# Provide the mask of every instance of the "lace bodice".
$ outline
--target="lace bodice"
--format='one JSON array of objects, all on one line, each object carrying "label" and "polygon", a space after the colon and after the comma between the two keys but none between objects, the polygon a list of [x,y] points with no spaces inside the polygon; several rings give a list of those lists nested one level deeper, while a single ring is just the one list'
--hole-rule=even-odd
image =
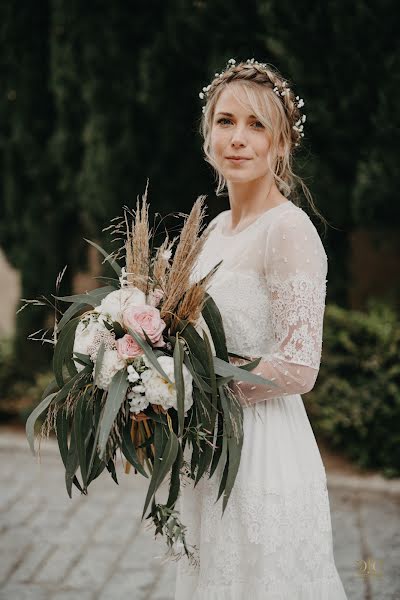
[{"label": "lace bodice", "polygon": [[252,404],[269,398],[308,392],[314,385],[320,364],[326,289],[327,257],[318,232],[307,214],[289,200],[266,211],[245,229],[233,235],[227,231],[230,211],[224,211],[212,220],[207,229],[210,233],[192,273],[192,279],[197,280],[207,274],[214,265],[223,260],[208,288],[221,313],[227,338],[228,351],[253,358],[262,356],[262,360],[254,372],[272,381],[276,386],[254,385],[243,382],[235,383],[235,387],[247,404]]}]

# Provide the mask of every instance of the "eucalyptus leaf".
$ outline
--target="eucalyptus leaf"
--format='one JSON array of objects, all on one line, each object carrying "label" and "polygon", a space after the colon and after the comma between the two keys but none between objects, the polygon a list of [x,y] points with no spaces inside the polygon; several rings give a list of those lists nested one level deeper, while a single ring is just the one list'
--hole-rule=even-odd
[{"label": "eucalyptus leaf", "polygon": [[110,458],[106,466],[116,484],[118,484],[118,481],[115,466],[114,462],[112,458]]},{"label": "eucalyptus leaf", "polygon": [[[144,516],[151,498],[156,492],[159,486],[160,486],[168,472],[171,468],[176,459],[178,451],[179,443],[178,439],[174,431],[169,431],[169,436],[163,454],[161,458],[161,463],[155,473],[153,468],[152,477],[146,498],[142,516],[142,520]],[[157,460],[160,460],[159,456]]]},{"label": "eucalyptus leaf", "polygon": [[74,418],[73,423],[78,459],[80,469],[84,488],[87,486],[88,470],[88,465],[86,461],[86,446],[87,434],[88,432],[86,428],[89,424],[86,412],[91,409],[86,396],[83,392],[80,396],[75,406]]},{"label": "eucalyptus leaf", "polygon": [[33,409],[28,418],[25,426],[27,439],[32,453],[35,457],[34,438],[34,428],[36,421],[41,414],[45,411],[53,400],[57,395],[57,392],[52,392],[54,393],[49,394],[45,399],[40,402],[38,406]]},{"label": "eucalyptus leaf", "polygon": [[94,381],[95,383],[98,379],[99,374],[100,374],[103,361],[105,352],[105,345],[104,341],[101,341],[97,354],[95,363],[94,376]]},{"label": "eucalyptus leaf", "polygon": [[87,384],[87,377],[92,371],[92,367],[88,365],[65,383],[62,388],[58,391],[56,396],[55,401],[58,404],[68,396],[69,392],[73,389],[77,391]]},{"label": "eucalyptus leaf", "polygon": [[172,385],[173,383],[169,378],[162,368],[159,362],[155,356],[152,349],[150,345],[145,341],[134,331],[130,328],[128,328],[128,332],[140,346],[143,350],[146,356],[155,368],[168,383]]},{"label": "eucalyptus leaf", "polygon": [[65,361],[72,356],[76,329],[80,319],[77,317],[68,322],[62,330],[55,345],[53,359],[53,369],[56,380],[60,388],[64,385],[64,381],[62,369]]},{"label": "eucalyptus leaf", "polygon": [[81,310],[90,306],[86,303],[82,302],[74,302],[64,313],[62,317],[58,323],[57,324],[58,330],[61,331],[62,329],[67,323],[75,314]]},{"label": "eucalyptus leaf", "polygon": [[113,287],[117,290],[120,289],[120,284],[119,279],[103,276],[94,276],[93,279],[97,279],[103,281],[107,284]]},{"label": "eucalyptus leaf", "polygon": [[68,416],[66,412],[62,406],[57,412],[56,417],[56,435],[60,453],[64,466],[66,466],[68,451]]},{"label": "eucalyptus leaf", "polygon": [[219,310],[213,298],[206,292],[205,294],[206,300],[203,307],[202,314],[210,332],[216,353],[216,356],[228,362],[229,360],[227,349],[226,338],[221,315]]},{"label": "eucalyptus leaf", "polygon": [[183,433],[184,423],[184,411],[185,393],[183,373],[183,357],[184,351],[180,343],[179,333],[177,333],[175,346],[173,355],[174,363],[174,374],[177,399],[178,427],[178,436],[181,437]]},{"label": "eucalyptus leaf", "polygon": [[[232,376],[234,380],[239,380],[257,384],[278,387],[273,381],[267,379],[247,371],[246,369],[237,366],[233,364],[227,362],[215,356],[213,358],[215,372],[219,375],[226,377]],[[261,358],[253,362],[255,367],[260,363]]]},{"label": "eucalyptus leaf", "polygon": [[82,353],[76,352],[74,352],[73,356],[74,360],[80,364],[93,366],[93,364],[90,358],[90,356]]},{"label": "eucalyptus leaf", "polygon": [[118,276],[120,277],[122,273],[122,269],[121,268],[118,264],[111,256],[111,254],[107,253],[103,248],[96,243],[92,241],[85,238],[83,238],[83,239],[97,249],[104,256]]},{"label": "eucalyptus leaf", "polygon": [[206,364],[207,360],[205,347],[203,339],[191,323],[187,323],[186,321],[182,321],[182,324],[179,326],[178,330],[182,338],[187,342],[189,349],[189,353],[193,355],[200,363],[202,365]]},{"label": "eucalyptus leaf", "polygon": [[167,501],[166,506],[173,509],[178,498],[180,489],[180,470],[182,466],[183,462],[183,452],[182,448],[180,444],[178,444],[178,451],[177,456],[172,468],[170,482],[169,493]]},{"label": "eucalyptus leaf", "polygon": [[126,369],[124,368],[117,372],[112,379],[108,389],[108,392],[100,425],[99,442],[99,456],[103,460],[109,435],[113,424],[123,401],[124,401],[129,384],[127,377]]},{"label": "eucalyptus leaf", "polygon": [[215,441],[214,439],[215,445],[211,464],[210,468],[209,477],[210,479],[213,475],[215,470],[221,458],[222,454],[223,429],[223,418],[221,412],[217,411],[217,431]]},{"label": "eucalyptus leaf", "polygon": [[243,437],[241,437],[239,443],[233,438],[228,438],[227,442],[228,446],[228,450],[229,462],[228,468],[225,480],[223,502],[222,513],[224,513],[236,478],[240,463],[242,446],[243,444]]},{"label": "eucalyptus leaf", "polygon": [[116,337],[116,339],[122,338],[125,334],[125,332],[121,325],[118,321],[113,321],[113,322],[112,326]]},{"label": "eucalyptus leaf", "polygon": [[94,308],[101,304],[101,301],[109,294],[116,289],[112,286],[102,286],[85,293],[66,296],[58,297],[60,296],[52,296],[56,299],[72,303],[82,303],[93,307]]},{"label": "eucalyptus leaf", "polygon": [[[70,441],[70,445],[68,451],[66,463],[65,480],[66,484],[67,492],[70,498],[72,498],[72,485],[74,480],[76,476],[75,474],[79,464],[79,460],[75,436],[75,431],[73,426],[71,432]],[[79,484],[81,491],[83,491],[81,486]]]},{"label": "eucalyptus leaf", "polygon": [[140,474],[147,478],[148,478],[148,474],[140,463],[138,458],[134,444],[132,441],[130,432],[131,428],[131,419],[128,419],[123,430],[122,437],[121,450],[125,457],[134,467]]},{"label": "eucalyptus leaf", "polygon": [[42,393],[41,397],[41,401],[42,400],[48,396],[50,394],[54,392],[58,392],[59,391],[59,387],[55,379],[53,379],[46,387]]}]

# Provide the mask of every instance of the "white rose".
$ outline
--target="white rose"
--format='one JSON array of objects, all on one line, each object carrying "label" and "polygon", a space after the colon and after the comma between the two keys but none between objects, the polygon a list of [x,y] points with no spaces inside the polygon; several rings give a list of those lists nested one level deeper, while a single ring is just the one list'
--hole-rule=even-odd
[{"label": "white rose", "polygon": [[126,364],[124,360],[120,358],[120,357],[115,349],[105,349],[100,371],[97,375],[94,382],[99,389],[107,390],[110,384],[112,379],[117,372],[122,369],[125,368]]},{"label": "white rose", "polygon": [[106,315],[109,315],[112,321],[116,321],[122,324],[122,312],[131,306],[138,306],[146,304],[146,294],[137,288],[133,286],[114,291],[109,294],[102,300],[100,305],[95,308],[96,312]]},{"label": "white rose", "polygon": [[[171,384],[159,374],[146,357],[145,362],[150,368],[145,371],[141,374],[142,381],[146,391],[146,398],[150,403],[160,405],[167,411],[170,407],[177,409],[177,397],[174,373],[174,362],[172,357],[166,356],[161,356],[157,358],[160,365],[171,381]],[[185,413],[189,410],[193,403],[192,392],[192,375],[183,363],[183,376],[185,393],[184,406]]]}]

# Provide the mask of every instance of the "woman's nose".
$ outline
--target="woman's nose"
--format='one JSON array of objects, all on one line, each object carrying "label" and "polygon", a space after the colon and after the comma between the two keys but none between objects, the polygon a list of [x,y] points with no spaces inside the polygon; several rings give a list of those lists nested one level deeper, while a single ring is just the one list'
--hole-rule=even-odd
[{"label": "woman's nose", "polygon": [[242,145],[246,143],[246,137],[245,132],[243,127],[238,126],[234,128],[231,139],[231,144],[234,146],[238,145]]}]

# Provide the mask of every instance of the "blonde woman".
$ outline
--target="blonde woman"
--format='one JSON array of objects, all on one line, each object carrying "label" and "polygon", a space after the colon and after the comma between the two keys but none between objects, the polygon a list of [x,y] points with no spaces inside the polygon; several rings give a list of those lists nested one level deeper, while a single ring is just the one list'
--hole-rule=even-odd
[{"label": "blonde woman", "polygon": [[292,158],[304,135],[303,101],[275,68],[253,59],[237,63],[231,58],[227,65],[199,95],[204,101],[201,126],[206,160],[211,164],[219,178],[217,196],[227,186],[230,209],[222,211],[209,225],[210,232],[193,274],[196,279],[203,276],[219,261],[223,260],[208,290],[220,309],[226,333],[229,352],[263,359],[254,371],[273,382],[275,387],[237,382],[233,385],[244,407],[244,439],[239,470],[227,507],[222,518],[222,497],[216,503],[222,464],[211,479],[203,478],[194,489],[192,480],[186,480],[179,500],[182,520],[187,527],[187,541],[195,550],[198,561],[188,561],[186,556],[178,561],[175,600],[346,600],[346,595],[334,562],[330,510],[324,465],[301,397],[315,385],[320,363],[326,288],[327,257],[316,229],[308,215],[294,200],[295,183],[300,183],[313,211],[317,213],[308,189],[292,170]]}]

